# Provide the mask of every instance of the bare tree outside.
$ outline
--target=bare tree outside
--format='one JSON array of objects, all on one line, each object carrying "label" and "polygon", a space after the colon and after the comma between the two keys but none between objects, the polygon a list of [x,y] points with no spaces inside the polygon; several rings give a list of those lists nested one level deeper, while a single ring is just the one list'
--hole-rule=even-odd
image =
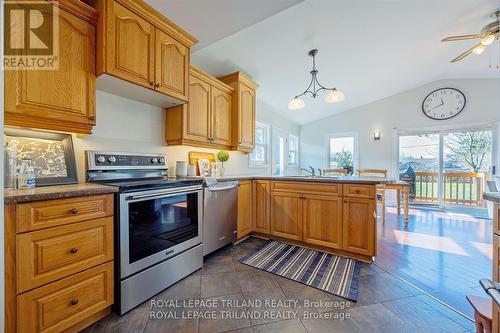
[{"label": "bare tree outside", "polygon": [[487,131],[478,131],[476,132],[466,132],[450,133],[447,137],[446,145],[450,152],[447,157],[477,173],[482,171],[483,165],[488,167],[488,161],[490,149],[491,149],[492,141],[491,133]]}]

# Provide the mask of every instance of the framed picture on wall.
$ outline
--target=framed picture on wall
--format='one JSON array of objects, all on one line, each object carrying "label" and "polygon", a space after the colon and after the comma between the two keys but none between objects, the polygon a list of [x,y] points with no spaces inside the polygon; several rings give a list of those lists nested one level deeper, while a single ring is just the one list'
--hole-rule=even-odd
[{"label": "framed picture on wall", "polygon": [[34,166],[36,186],[42,186],[66,184],[73,184],[78,182],[75,157],[71,135],[69,134],[44,132],[24,129],[17,129],[7,128],[4,130],[5,138],[5,142],[10,142],[16,151],[18,161],[25,159],[31,160]]}]

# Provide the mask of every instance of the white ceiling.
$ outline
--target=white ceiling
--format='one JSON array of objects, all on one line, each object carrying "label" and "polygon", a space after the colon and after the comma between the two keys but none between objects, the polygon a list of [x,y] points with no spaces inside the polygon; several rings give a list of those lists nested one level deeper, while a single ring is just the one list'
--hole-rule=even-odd
[{"label": "white ceiling", "polygon": [[[451,35],[475,33],[490,21],[489,14],[500,5],[500,0],[307,0],[261,21],[193,53],[192,62],[214,75],[221,75],[236,70],[244,70],[259,83],[258,98],[283,116],[299,124],[303,124],[417,87],[428,82],[448,78],[499,78],[499,72],[488,68],[489,62],[497,55],[490,46],[481,56],[472,55],[460,63],[450,64],[449,60],[474,45],[474,41],[440,43],[441,38]],[[199,21],[199,14],[177,16],[164,10],[165,15],[201,39],[194,30],[200,30],[207,34],[214,29],[220,37],[223,29],[236,27],[233,23],[245,19],[247,12],[242,7],[234,8],[226,15],[224,6],[232,1],[216,0],[218,8],[211,8],[209,13],[218,12],[217,18],[206,21]],[[309,82],[311,61],[306,52],[313,48],[318,48],[317,66],[319,70],[318,78],[323,85],[336,87],[345,93],[347,100],[336,104],[325,104],[321,96],[315,100],[305,97],[306,106],[303,110],[287,110],[288,99],[304,90]],[[185,3],[189,8],[208,7],[204,1],[178,0],[164,3]],[[164,2],[148,0],[155,8],[162,10],[155,4]],[[224,15],[231,16],[231,25],[224,20]],[[206,40],[217,38],[214,34]]]},{"label": "white ceiling", "polygon": [[150,5],[190,33],[200,41],[191,50],[198,50],[225,37],[233,34],[264,19],[299,3],[304,0],[210,0],[144,0]]}]

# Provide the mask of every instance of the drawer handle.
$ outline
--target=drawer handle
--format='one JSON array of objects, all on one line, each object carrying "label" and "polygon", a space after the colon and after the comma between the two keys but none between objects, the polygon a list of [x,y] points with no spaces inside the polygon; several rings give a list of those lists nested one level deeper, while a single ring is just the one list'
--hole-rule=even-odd
[{"label": "drawer handle", "polygon": [[77,298],[71,300],[71,305],[77,305],[79,301]]},{"label": "drawer handle", "polygon": [[79,210],[77,208],[73,208],[72,207],[71,212],[73,215],[77,214]]},{"label": "drawer handle", "polygon": [[358,194],[360,193],[360,190],[355,190],[355,193]]},{"label": "drawer handle", "polygon": [[72,254],[76,254],[78,252],[78,248],[74,247],[76,248],[71,248],[70,251]]}]

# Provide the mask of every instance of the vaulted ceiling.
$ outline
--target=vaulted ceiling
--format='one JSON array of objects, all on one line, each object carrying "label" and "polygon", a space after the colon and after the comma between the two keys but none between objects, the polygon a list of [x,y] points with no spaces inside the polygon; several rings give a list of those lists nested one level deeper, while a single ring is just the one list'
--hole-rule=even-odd
[{"label": "vaulted ceiling", "polygon": [[[450,35],[477,33],[485,25],[491,21],[489,14],[500,5],[500,0],[306,0],[302,2],[281,0],[266,1],[224,0],[205,1],[185,0],[147,0],[150,4],[200,39],[200,46],[192,55],[192,62],[213,75],[220,75],[236,70],[244,70],[259,83],[258,98],[283,116],[299,124],[303,124],[417,87],[428,82],[448,78],[500,78],[500,72],[494,69],[497,63],[499,48],[489,47],[481,56],[471,55],[460,63],[449,64],[450,60],[476,43],[472,41],[441,43],[441,39]],[[310,79],[311,58],[306,55],[311,48],[318,48],[317,66],[319,71],[318,77],[322,85],[336,87],[345,93],[346,99],[342,103],[328,104],[323,102],[323,95],[315,99],[305,97],[306,106],[303,110],[287,110],[288,100],[305,89]],[[493,69],[488,68],[491,62]]]}]

